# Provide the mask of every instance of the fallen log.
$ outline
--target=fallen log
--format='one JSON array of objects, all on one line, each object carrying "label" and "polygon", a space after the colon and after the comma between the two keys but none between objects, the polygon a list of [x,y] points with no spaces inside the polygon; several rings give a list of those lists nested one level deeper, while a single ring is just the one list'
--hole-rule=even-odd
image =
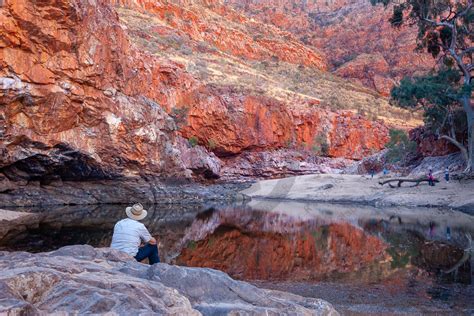
[{"label": "fallen log", "polygon": [[[392,188],[401,187],[401,184],[405,182],[412,183],[416,183],[410,187],[415,187],[419,185],[420,183],[425,182],[429,182],[429,179],[427,178],[414,179],[404,178],[393,178],[395,179],[391,179],[383,181],[379,181],[379,184],[383,186],[383,185],[387,184]],[[438,183],[439,183],[439,180],[438,179],[434,179],[433,182]],[[398,182],[397,186],[392,185],[393,182]]]}]

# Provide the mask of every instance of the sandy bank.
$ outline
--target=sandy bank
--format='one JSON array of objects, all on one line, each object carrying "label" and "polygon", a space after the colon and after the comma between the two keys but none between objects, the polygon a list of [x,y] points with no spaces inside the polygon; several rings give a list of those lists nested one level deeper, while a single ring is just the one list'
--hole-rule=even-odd
[{"label": "sandy bank", "polygon": [[462,211],[474,215],[474,181],[452,181],[447,183],[442,180],[435,187],[431,187],[424,183],[416,187],[408,185],[397,188],[379,185],[380,178],[373,178],[357,175],[306,175],[279,179],[258,181],[249,188],[242,191],[242,193],[252,198],[273,199],[280,199],[311,202],[354,203],[381,206],[409,206],[446,207]]}]

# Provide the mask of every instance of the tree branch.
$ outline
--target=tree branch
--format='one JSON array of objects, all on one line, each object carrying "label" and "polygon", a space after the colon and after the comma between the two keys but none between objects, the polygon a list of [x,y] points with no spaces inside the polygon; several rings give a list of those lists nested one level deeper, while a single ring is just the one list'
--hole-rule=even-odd
[{"label": "tree branch", "polygon": [[474,47],[469,47],[465,49],[460,52],[460,56],[463,57],[464,55],[474,53]]},{"label": "tree branch", "polygon": [[422,18],[423,20],[423,21],[433,24],[435,26],[444,26],[448,27],[452,29],[453,28],[453,24],[452,23],[444,22],[438,22],[431,19],[426,18]]},{"label": "tree branch", "polygon": [[467,14],[471,8],[473,3],[472,0],[468,0],[467,3],[467,5],[465,9],[456,14],[455,15],[451,20],[455,19],[459,17],[461,17]]},{"label": "tree branch", "polygon": [[466,162],[469,161],[468,151],[467,151],[466,147],[459,142],[455,139],[446,135],[442,135],[441,138],[447,140],[460,149],[461,152]]}]

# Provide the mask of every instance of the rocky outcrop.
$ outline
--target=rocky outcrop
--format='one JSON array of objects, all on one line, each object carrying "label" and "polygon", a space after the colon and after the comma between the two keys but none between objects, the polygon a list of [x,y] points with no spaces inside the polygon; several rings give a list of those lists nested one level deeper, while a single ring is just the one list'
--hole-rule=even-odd
[{"label": "rocky outcrop", "polygon": [[361,116],[349,111],[336,113],[326,110],[311,108],[293,107],[269,98],[254,96],[247,96],[227,90],[213,95],[199,93],[196,97],[199,101],[195,106],[189,109],[187,125],[182,128],[181,132],[185,138],[196,138],[200,143],[209,147],[220,156],[236,155],[246,151],[276,149],[280,148],[301,149],[312,151],[321,156],[340,157],[350,159],[360,159],[373,152],[383,149],[385,144],[388,140],[388,128],[381,122],[371,122]]},{"label": "rocky outcrop", "polygon": [[424,127],[420,127],[410,130],[409,134],[410,140],[411,140],[417,143],[417,151],[422,157],[426,157],[445,156],[459,151],[459,149],[447,140],[440,138],[426,130]]},{"label": "rocky outcrop", "polygon": [[4,206],[29,206],[99,204],[128,204],[132,201],[138,201],[151,204],[191,204],[217,200],[226,201],[231,201],[235,199],[239,189],[247,186],[243,184],[201,184],[186,180],[163,180],[155,177],[143,176],[141,177],[120,177],[109,180],[65,181],[54,181],[48,184],[42,184],[38,181],[29,181],[28,183],[8,181],[5,191],[0,193],[0,204]]},{"label": "rocky outcrop", "polygon": [[[464,182],[452,181],[447,185],[442,178],[443,169],[437,168],[432,164],[432,168],[436,171],[441,183],[433,188],[425,184],[414,187],[405,184],[400,188],[392,188],[378,184],[383,174],[373,178],[369,176],[333,174],[329,175],[306,175],[280,179],[264,180],[256,182],[242,193],[256,199],[263,199],[263,201],[285,200],[305,202],[316,202],[360,204],[379,206],[408,206],[441,207],[455,209],[470,214],[474,212],[472,196],[471,192],[474,188],[474,182],[470,181]],[[418,173],[412,174],[413,177],[426,176],[428,160],[424,165],[424,173]]]},{"label": "rocky outcrop", "polygon": [[223,170],[222,168],[223,179],[245,181],[249,179],[279,178],[291,175],[296,175],[318,173],[341,173],[345,168],[354,163],[355,161],[341,158],[335,158],[335,159],[318,156],[317,152],[307,149],[297,150],[291,149],[282,149],[270,151],[249,152],[245,152],[237,156],[223,158]]},{"label": "rocky outcrop", "polygon": [[0,70],[2,96],[0,100],[0,116],[3,123],[0,168],[9,179],[41,179],[50,176],[79,180],[88,178],[101,179],[118,174],[137,174],[144,169],[151,173],[182,177],[185,169],[174,146],[176,134],[175,122],[166,114],[162,105],[170,98],[175,98],[178,92],[171,86],[185,87],[192,80],[175,64],[161,62],[132,49],[125,34],[118,23],[116,12],[102,2],[74,1],[44,2],[40,4],[26,0],[16,1],[7,1],[0,10],[3,22],[1,28]]},{"label": "rocky outcrop", "polygon": [[[228,54],[248,60],[255,60],[259,61],[277,59],[294,64],[308,66],[323,70],[326,70],[326,62],[323,56],[315,49],[304,45],[289,33],[271,25],[265,24],[251,19],[222,5],[221,1],[202,1],[198,0],[184,1],[140,0],[136,1],[124,0],[107,0],[113,4],[128,9],[137,10],[148,14],[152,14],[168,22],[174,32],[185,34],[193,41],[207,43]],[[166,33],[171,31],[162,25],[159,31]]]},{"label": "rocky outcrop", "polygon": [[[205,42],[219,47],[218,57],[223,53],[268,62],[276,53],[279,60],[305,65],[319,71],[326,67],[321,56],[276,28],[255,22],[217,4],[195,2],[175,4],[142,1],[130,3],[111,1],[64,0],[35,2],[30,0],[8,1],[0,7],[1,24],[0,29],[0,193],[0,204],[17,204],[19,197],[28,205],[36,198],[40,204],[64,201],[99,201],[104,195],[80,194],[76,197],[58,198],[59,187],[66,183],[64,192],[88,192],[86,181],[95,193],[96,184],[107,185],[109,180],[130,178],[132,183],[140,176],[144,184],[149,179],[218,178],[225,169],[217,157],[235,156],[245,152],[270,151],[289,147],[297,152],[302,149],[314,151],[317,155],[358,159],[382,148],[387,139],[387,127],[381,122],[372,122],[352,111],[339,112],[318,108],[319,101],[313,98],[289,102],[236,89],[202,82],[189,73],[185,63],[166,55],[158,55],[141,50],[116,10],[132,10],[132,14],[148,14],[157,18],[172,20],[167,27],[190,37],[198,50],[202,48],[198,43]],[[263,38],[256,38],[247,44],[234,38],[230,33],[239,27],[245,27],[242,34],[265,34]],[[219,21],[232,21],[233,28],[222,28],[222,22],[213,29],[208,19],[219,14]],[[103,202],[124,200],[107,194]],[[187,145],[193,137],[198,144]],[[274,44],[269,43],[270,34],[274,36]],[[146,34],[140,33],[141,39],[147,41]],[[191,23],[184,23],[183,17],[188,17]],[[111,4],[130,7],[114,8]],[[113,192],[112,188],[101,191]]]},{"label": "rocky outcrop", "polygon": [[392,13],[392,7],[385,8],[381,5],[372,6],[369,0],[348,0],[326,1],[317,0],[303,1],[288,0],[275,2],[270,0],[231,0],[226,2],[241,12],[245,12],[257,20],[272,24],[290,32],[307,44],[318,48],[325,53],[330,68],[340,75],[357,81],[387,96],[394,82],[405,76],[429,69],[433,64],[433,60],[428,56],[415,52],[416,44],[416,31],[413,27],[392,28],[388,20]]},{"label": "rocky outcrop", "polygon": [[2,290],[0,313],[29,314],[45,313],[92,314],[110,313],[125,314],[135,313],[140,314],[174,315],[179,314],[193,315],[238,314],[243,313],[252,315],[265,313],[291,315],[338,315],[331,305],[321,300],[303,297],[282,292],[260,289],[247,283],[232,280],[227,274],[215,270],[179,267],[165,264],[157,264],[150,266],[138,263],[132,258],[119,252],[107,249],[95,249],[89,246],[69,246],[50,253],[35,254],[2,252],[0,258],[0,286]]}]

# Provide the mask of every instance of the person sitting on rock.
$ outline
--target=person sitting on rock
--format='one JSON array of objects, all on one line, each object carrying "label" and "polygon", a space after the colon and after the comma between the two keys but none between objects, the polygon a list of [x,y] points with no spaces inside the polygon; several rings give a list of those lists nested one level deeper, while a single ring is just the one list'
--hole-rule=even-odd
[{"label": "person sitting on rock", "polygon": [[[111,245],[111,248],[124,252],[132,256],[139,262],[147,258],[148,258],[150,265],[160,262],[158,253],[157,242],[155,238],[153,238],[143,223],[138,222],[147,216],[147,212],[141,204],[137,203],[130,207],[127,207],[125,211],[128,218],[122,219],[115,224]],[[146,244],[140,247],[142,242]]]}]

